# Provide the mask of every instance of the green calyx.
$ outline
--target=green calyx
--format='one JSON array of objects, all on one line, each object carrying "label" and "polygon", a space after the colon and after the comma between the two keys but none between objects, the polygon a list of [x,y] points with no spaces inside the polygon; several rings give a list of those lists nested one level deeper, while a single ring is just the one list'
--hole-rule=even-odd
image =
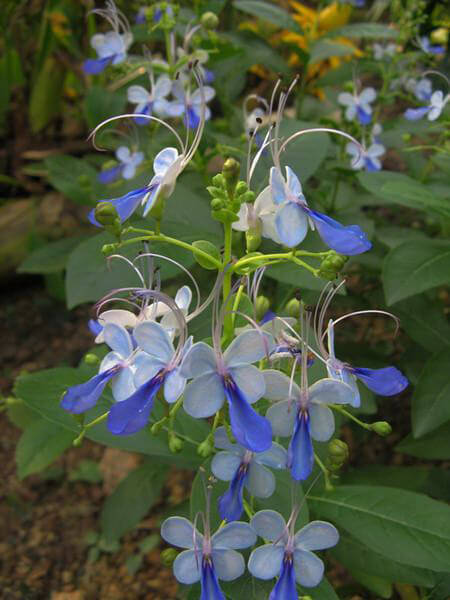
[{"label": "green calyx", "polygon": [[[234,158],[228,158],[225,162],[221,173],[215,175],[212,179],[212,185],[206,188],[211,197],[211,203],[212,217],[216,220],[225,224],[229,224],[238,220],[237,214],[243,202],[253,202],[255,198],[255,194],[250,190],[244,181],[239,181],[240,165]],[[252,242],[253,249],[259,246]]]},{"label": "green calyx", "polygon": [[173,432],[169,432],[168,437],[168,444],[170,452],[175,453],[173,454],[178,453],[182,450],[184,446],[184,442]]},{"label": "green calyx", "polygon": [[332,280],[336,278],[337,274],[341,271],[349,257],[339,254],[333,250],[330,250],[328,254],[324,257],[320,265],[318,275],[325,279]]},{"label": "green calyx", "polygon": [[120,238],[122,229],[122,224],[116,209],[112,203],[108,202],[99,202],[96,207],[94,214],[96,221],[102,225],[106,231],[119,238]]},{"label": "green calyx", "polygon": [[219,21],[219,20],[216,14],[210,11],[204,13],[201,17],[200,21],[202,26],[207,30],[214,30],[218,27]]},{"label": "green calyx", "polygon": [[371,429],[380,436],[385,437],[391,434],[392,432],[392,428],[391,426],[388,422],[382,421],[378,422],[376,422],[371,425]]},{"label": "green calyx", "polygon": [[171,567],[173,564],[179,553],[175,548],[166,548],[166,549],[162,551],[160,555],[161,561],[162,564],[167,567]]}]

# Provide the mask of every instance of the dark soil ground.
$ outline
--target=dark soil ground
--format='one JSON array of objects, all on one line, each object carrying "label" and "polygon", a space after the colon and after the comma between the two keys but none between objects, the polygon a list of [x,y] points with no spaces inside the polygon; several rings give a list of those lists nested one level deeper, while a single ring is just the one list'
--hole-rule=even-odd
[{"label": "dark soil ground", "polygon": [[[190,478],[185,472],[173,471],[158,504],[136,530],[124,536],[120,549],[113,553],[101,553],[97,561],[92,561],[85,535],[98,529],[98,515],[105,497],[122,477],[137,464],[138,456],[98,446],[86,440],[81,447],[68,450],[46,474],[27,477],[23,482],[17,478],[14,453],[21,432],[1,413],[0,418],[0,443],[1,459],[4,466],[1,494],[4,500],[0,506],[0,597],[6,600],[52,600],[129,599],[168,600],[176,598],[177,587],[170,570],[160,563],[160,545],[145,553],[141,567],[133,576],[127,569],[125,560],[139,551],[139,543],[150,535],[158,533],[161,516],[168,507],[188,497]],[[92,339],[86,325],[89,315],[88,307],[80,307],[69,313],[61,303],[48,297],[40,282],[33,280],[19,280],[20,287],[11,288],[0,297],[0,320],[5,323],[0,354],[1,365],[0,384],[4,395],[9,395],[15,377],[22,371],[33,371],[62,364],[76,365],[91,345]],[[397,401],[386,418],[395,421],[396,433],[385,440],[374,436],[363,452],[351,429],[344,428],[342,437],[349,443],[354,464],[397,464],[406,458],[392,452],[393,445],[409,430],[409,413],[403,398],[401,411]],[[375,598],[350,582],[348,575],[341,567],[331,564],[327,574],[335,586],[342,586],[345,598]],[[69,474],[86,458],[99,463],[103,481],[96,483],[70,481]]]}]

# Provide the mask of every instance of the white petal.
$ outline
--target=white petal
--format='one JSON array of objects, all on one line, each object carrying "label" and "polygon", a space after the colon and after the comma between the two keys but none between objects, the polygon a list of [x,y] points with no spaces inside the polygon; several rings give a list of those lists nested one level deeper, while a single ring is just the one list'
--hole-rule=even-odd
[{"label": "white petal", "polygon": [[128,357],[131,353],[133,349],[133,345],[129,334],[125,328],[114,323],[106,323],[103,332],[105,342],[110,348],[119,354],[124,358]]},{"label": "white petal", "polygon": [[150,355],[158,359],[167,363],[172,359],[174,352],[173,345],[165,329],[160,324],[153,321],[146,321],[137,325],[134,330],[134,337],[139,347]]},{"label": "white petal", "polygon": [[373,102],[376,98],[376,92],[374,88],[370,87],[364,89],[359,96],[359,100],[361,104],[365,104]]},{"label": "white petal", "polygon": [[339,94],[337,99],[339,104],[346,106],[351,106],[355,104],[355,100],[353,95],[347,92],[344,92]]},{"label": "white petal", "polygon": [[305,237],[308,230],[308,220],[306,212],[298,204],[291,202],[287,202],[278,209],[275,218],[275,223],[277,234],[282,242],[289,247],[293,247],[302,242]]},{"label": "white petal", "polygon": [[242,457],[237,454],[226,451],[216,453],[211,463],[211,472],[219,479],[225,481],[231,481],[233,478],[242,461]]},{"label": "white petal", "polygon": [[260,360],[274,348],[274,342],[271,336],[264,332],[254,329],[241,332],[232,342],[225,352],[224,357],[225,364],[229,367],[239,366],[243,364],[249,364]]},{"label": "white petal", "polygon": [[191,303],[192,299],[192,292],[189,286],[185,285],[180,288],[177,292],[175,298],[175,302],[179,308],[183,311],[187,311]]},{"label": "white petal", "polygon": [[156,156],[153,163],[153,170],[156,175],[164,175],[168,169],[175,161],[178,157],[178,149],[171,147],[167,147],[159,152]]},{"label": "white petal", "polygon": [[181,375],[180,371],[177,367],[167,375],[164,384],[164,397],[166,401],[170,404],[176,402],[184,391],[186,384],[186,378]]},{"label": "white petal", "polygon": [[286,531],[286,523],[281,514],[273,510],[262,510],[255,514],[250,523],[253,529],[255,530],[259,537],[275,542],[282,538]]},{"label": "white petal", "polygon": [[120,146],[116,151],[116,158],[120,161],[122,162],[126,162],[130,159],[131,153],[129,148],[125,146]]},{"label": "white petal", "polygon": [[[103,326],[108,322],[113,323],[126,327],[134,328],[137,323],[137,318],[135,314],[129,311],[120,309],[112,309],[114,310],[103,311],[98,318],[99,323]],[[104,331],[102,330],[96,338],[95,342],[100,343],[104,342]]]},{"label": "white petal", "polygon": [[297,407],[295,402],[287,400],[276,403],[271,406],[266,413],[266,418],[272,423],[273,436],[278,436],[287,437],[291,435],[293,430],[297,412]]},{"label": "white petal", "polygon": [[310,432],[313,439],[320,442],[328,441],[333,435],[335,428],[334,416],[330,408],[324,404],[320,404],[310,403],[309,407],[310,421]]},{"label": "white petal", "polygon": [[371,158],[373,159],[383,155],[386,151],[385,147],[381,144],[373,144],[368,148],[367,153],[367,155]]},{"label": "white petal", "polygon": [[134,362],[135,370],[134,383],[136,387],[140,387],[151,379],[161,370],[167,366],[165,362],[149,355],[144,352],[141,352],[135,357]]},{"label": "white petal", "polygon": [[175,560],[173,566],[174,577],[181,583],[188,585],[195,583],[201,578],[201,562],[202,558],[200,553],[193,550],[185,550],[178,555]]},{"label": "white petal", "polygon": [[243,454],[244,450],[242,447],[235,443],[230,442],[225,427],[221,426],[216,429],[214,436],[214,441],[215,447],[221,449],[228,450],[236,454]]},{"label": "white petal", "polygon": [[102,373],[118,364],[123,360],[122,356],[115,352],[108,352],[103,359],[100,364],[99,373]]},{"label": "white petal", "polygon": [[245,484],[252,495],[261,498],[269,498],[275,490],[276,483],[274,475],[270,470],[254,461],[252,461],[249,466],[248,475]]},{"label": "white petal", "polygon": [[317,586],[323,577],[324,569],[323,562],[316,555],[311,552],[302,550],[294,550],[294,565],[297,583],[305,587],[313,587]]},{"label": "white petal", "polygon": [[233,222],[232,227],[237,231],[247,231],[249,228],[249,223],[248,219],[249,213],[249,205],[246,203],[242,203],[237,216],[240,217],[238,221]]},{"label": "white petal", "polygon": [[[289,398],[290,378],[286,375],[275,369],[267,369],[262,372],[265,380],[266,388],[264,395],[266,399],[274,401],[286,400]],[[300,391],[296,383],[293,381],[291,396],[297,397]]]},{"label": "white petal", "polygon": [[229,369],[229,372],[236,384],[244,395],[247,401],[251,404],[257,401],[264,395],[265,389],[265,384],[264,377],[261,371],[252,365],[245,365],[232,368]]},{"label": "white petal", "polygon": [[135,176],[136,170],[136,169],[134,164],[129,164],[124,167],[124,168],[122,172],[122,177],[127,180],[131,179]]},{"label": "white petal", "polygon": [[147,104],[151,98],[149,93],[144,87],[137,85],[133,85],[128,88],[127,93],[128,101],[135,104]]},{"label": "white petal", "polygon": [[278,205],[282,203],[286,200],[286,185],[284,180],[278,168],[272,167],[270,171],[270,185],[272,197],[274,204]]},{"label": "white petal", "polygon": [[135,392],[136,388],[134,382],[134,375],[132,369],[127,367],[120,370],[118,374],[113,378],[111,383],[112,393],[115,400],[119,402],[128,398]]},{"label": "white petal", "polygon": [[257,548],[251,553],[248,564],[248,569],[253,576],[264,580],[272,579],[280,574],[284,553],[284,547],[271,544],[267,544]]},{"label": "white petal", "polygon": [[184,375],[189,378],[199,376],[208,373],[212,373],[217,371],[216,357],[213,348],[203,342],[198,342],[191,347],[183,362],[182,370]]},{"label": "white petal", "polygon": [[312,385],[309,389],[309,402],[332,404],[350,404],[353,396],[353,391],[351,387],[345,383],[331,378],[323,378]]},{"label": "white petal", "polygon": [[[204,101],[207,103],[214,98],[215,94],[214,88],[207,86],[203,86],[204,97]],[[202,99],[200,89],[196,89],[192,94],[190,99],[192,104],[197,104],[197,105],[202,103]]]},{"label": "white petal", "polygon": [[213,549],[244,549],[256,543],[257,537],[255,532],[251,526],[247,523],[238,521],[234,521],[221,528],[212,536],[211,541]]},{"label": "white petal", "polygon": [[288,166],[286,166],[287,181],[287,185],[290,191],[297,197],[303,197],[302,187],[300,182],[297,176],[292,169]]},{"label": "white petal", "polygon": [[294,541],[295,547],[299,549],[308,550],[321,550],[335,546],[339,540],[339,534],[336,528],[330,523],[322,521],[312,521],[295,534]]},{"label": "white petal", "polygon": [[196,378],[186,387],[184,395],[184,408],[187,413],[193,417],[198,418],[209,417],[216,413],[223,405],[225,398],[224,388],[221,380],[216,372],[210,372]]},{"label": "white petal", "polygon": [[253,459],[254,461],[269,467],[277,469],[282,469],[286,468],[287,456],[286,450],[280,445],[274,442],[269,450],[259,453],[255,453]]},{"label": "white petal", "polygon": [[156,81],[155,86],[153,92],[153,96],[155,100],[158,99],[165,98],[170,92],[172,88],[172,82],[167,75],[161,75]]},{"label": "white petal", "polygon": [[189,520],[183,517],[173,516],[175,517],[170,517],[164,521],[161,527],[161,535],[165,541],[172,545],[183,548],[194,548],[194,539],[195,537],[197,547],[202,546],[203,537],[193,526]]},{"label": "white petal", "polygon": [[245,570],[245,564],[243,556],[234,550],[228,549],[230,550],[213,550],[212,557],[214,567],[218,579],[226,581],[231,581],[241,576]]}]

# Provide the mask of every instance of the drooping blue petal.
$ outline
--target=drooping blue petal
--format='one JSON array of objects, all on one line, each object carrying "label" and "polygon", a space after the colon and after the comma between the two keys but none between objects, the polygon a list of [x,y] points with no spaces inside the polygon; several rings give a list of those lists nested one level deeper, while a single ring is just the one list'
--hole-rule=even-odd
[{"label": "drooping blue petal", "polygon": [[90,74],[98,74],[104,70],[114,59],[116,55],[113,55],[102,58],[96,59],[88,59],[84,61],[83,65],[83,69],[85,73]]},{"label": "drooping blue petal", "polygon": [[226,600],[224,595],[219,586],[216,573],[211,561],[205,558],[202,563],[201,584],[201,593],[200,600]]},{"label": "drooping blue petal", "polygon": [[409,384],[408,380],[396,367],[387,367],[379,369],[372,369],[355,367],[350,370],[369,388],[369,389],[377,394],[385,396],[391,396],[402,392]]},{"label": "drooping blue petal", "polygon": [[237,520],[241,517],[243,510],[243,487],[248,474],[248,465],[241,464],[235,473],[228,489],[224,494],[219,497],[218,502],[218,508],[221,518],[227,520],[228,522]]},{"label": "drooping blue petal", "polygon": [[115,180],[120,176],[122,169],[122,165],[118,165],[108,169],[100,171],[97,178],[100,183],[105,184],[110,183]]},{"label": "drooping blue petal", "polygon": [[407,109],[404,114],[404,117],[408,120],[414,121],[419,120],[426,114],[430,111],[432,107],[430,106],[425,106],[427,107],[411,108]]},{"label": "drooping blue petal", "polygon": [[248,564],[248,568],[251,574],[255,577],[265,580],[271,579],[279,574],[281,569],[284,555],[284,546],[270,544],[266,544],[253,550],[250,556]]},{"label": "drooping blue petal", "polygon": [[363,110],[364,109],[360,106],[356,106],[357,114],[359,120],[362,125],[368,125],[371,121],[371,114]]},{"label": "drooping blue petal", "polygon": [[294,552],[294,557],[295,576],[298,583],[303,586],[308,588],[317,586],[320,582],[323,576],[324,570],[324,565],[321,559],[311,552],[304,550],[296,549]]},{"label": "drooping blue petal", "polygon": [[[147,102],[144,107],[139,107],[140,111],[137,111],[137,107],[135,111],[136,112],[137,112],[141,115],[149,115],[149,117],[152,113],[152,102]],[[135,116],[134,121],[137,125],[141,126],[146,125],[151,122],[150,120],[145,118],[146,117]]]},{"label": "drooping blue petal", "polygon": [[96,404],[109,380],[117,374],[120,368],[117,365],[93,377],[85,383],[69,387],[62,399],[60,404],[62,408],[74,414],[80,414],[90,409]]},{"label": "drooping blue petal", "polygon": [[314,452],[311,439],[309,417],[308,413],[304,412],[300,412],[295,424],[294,432],[289,445],[288,452],[288,465],[290,468],[292,477],[296,480],[304,480],[308,478],[312,471],[314,460]]},{"label": "drooping blue petal", "polygon": [[277,317],[276,313],[275,312],[271,310],[267,310],[265,314],[264,314],[262,318],[259,322],[260,325],[262,325],[271,321]]},{"label": "drooping blue petal", "polygon": [[184,119],[184,123],[186,127],[192,129],[196,129],[198,126],[200,122],[200,118],[198,116],[196,112],[192,107],[188,105],[187,108]]},{"label": "drooping blue petal", "polygon": [[294,566],[292,560],[286,556],[283,561],[280,576],[268,599],[271,600],[298,600],[298,595],[296,587],[296,583]]},{"label": "drooping blue petal", "polygon": [[138,431],[147,425],[154,402],[157,393],[164,381],[164,375],[158,374],[135,391],[129,398],[117,403],[112,406],[108,415],[107,423],[109,431],[116,435],[129,435]]},{"label": "drooping blue petal", "polygon": [[89,319],[88,323],[88,327],[91,332],[94,336],[96,336],[103,330],[103,326],[100,324],[98,320],[93,319]]},{"label": "drooping blue petal", "polygon": [[310,209],[309,214],[313,220],[320,236],[325,243],[327,245],[335,251],[348,256],[357,255],[367,251],[373,246],[362,229],[357,225],[345,226],[324,214],[311,210]]},{"label": "drooping blue petal", "polygon": [[212,558],[214,566],[218,579],[226,581],[231,581],[241,576],[245,570],[245,563],[242,555],[234,550],[230,549],[224,550],[220,549],[218,550],[213,550],[212,554]]},{"label": "drooping blue petal", "polygon": [[[121,197],[104,201],[111,203],[116,209],[122,223],[133,214],[146,194],[149,193],[149,187],[133,190]],[[89,221],[94,225],[98,227],[103,227],[95,218],[95,209],[90,211],[88,217]]]},{"label": "drooping blue petal", "polygon": [[381,170],[381,165],[376,164],[372,158],[365,156],[364,160],[366,171],[371,172],[375,172]]},{"label": "drooping blue petal", "polygon": [[261,452],[270,448],[272,444],[272,428],[270,422],[265,418],[255,412],[232,379],[228,379],[224,384],[225,395],[228,401],[231,427],[234,436],[239,444],[252,451],[257,452]]}]

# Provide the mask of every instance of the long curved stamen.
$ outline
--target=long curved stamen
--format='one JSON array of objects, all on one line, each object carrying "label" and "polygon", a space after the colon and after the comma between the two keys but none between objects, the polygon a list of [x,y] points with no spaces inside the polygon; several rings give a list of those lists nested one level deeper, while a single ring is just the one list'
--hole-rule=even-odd
[{"label": "long curved stamen", "polygon": [[[393,314],[386,311],[373,309],[368,310],[356,311],[340,317],[333,322],[333,326],[346,319],[354,316],[372,314],[377,314],[390,317],[395,321],[396,325],[395,336],[398,333],[400,325],[400,320]],[[325,330],[322,335],[322,341],[328,332]]]},{"label": "long curved stamen", "polygon": [[248,182],[249,178],[249,174],[251,162],[251,154],[253,146],[254,141],[262,123],[257,123],[255,127],[251,132],[248,141],[247,156],[246,179]]},{"label": "long curved stamen", "polygon": [[188,164],[194,155],[200,143],[205,125],[206,119],[206,99],[205,97],[203,80],[200,73],[198,72],[196,63],[195,62],[192,68],[192,73],[196,81],[199,88],[201,100],[201,106],[200,121],[195,133],[194,138],[192,142],[191,147],[187,153],[183,161],[183,168]]},{"label": "long curved stamen", "polygon": [[184,38],[183,44],[183,48],[187,54],[189,46],[191,42],[192,38],[199,29],[201,29],[202,25],[200,24],[197,25],[188,30],[189,25],[191,24],[188,24]]},{"label": "long curved stamen", "polygon": [[333,133],[341,136],[353,142],[357,146],[359,153],[355,159],[352,163],[352,166],[357,163],[360,159],[362,155],[364,150],[362,146],[355,138],[348,134],[342,131],[330,128],[312,128],[310,129],[303,130],[296,132],[287,138],[281,145],[278,150],[277,160],[279,164],[279,158],[281,154],[289,143],[295,139],[305,134],[310,133]]},{"label": "long curved stamen", "polygon": [[141,306],[140,306],[136,303],[128,299],[124,298],[117,297],[113,297],[101,301],[96,307],[96,314],[98,319],[102,315],[101,310],[107,303],[114,302],[123,302],[130,305],[135,308],[139,311],[141,310]]},{"label": "long curved stamen", "polygon": [[281,93],[277,113],[276,121],[276,125],[274,133],[274,150],[273,154],[275,166],[281,171],[279,156],[280,158],[279,142],[280,144],[279,131],[281,122],[283,114],[288,98],[298,81],[300,75],[296,75],[286,91]]},{"label": "long curved stamen", "polygon": [[259,334],[262,342],[264,346],[266,357],[268,360],[270,358],[269,354],[269,350],[268,343],[261,326],[253,319],[249,315],[237,310],[227,311],[226,315],[227,314],[235,314],[240,316],[249,322],[252,326]]},{"label": "long curved stamen", "polygon": [[[282,77],[281,79],[280,75],[273,89],[272,94],[270,99],[269,112],[269,118],[272,118],[274,105],[277,92],[282,82]],[[272,157],[272,161],[275,162],[275,159],[273,146],[272,144],[270,149]]]},{"label": "long curved stamen", "polygon": [[182,153],[184,153],[184,147],[181,138],[174,128],[164,121],[158,118],[151,115],[135,113],[128,113],[112,117],[111,117],[103,121],[98,125],[94,129],[88,136],[87,141],[89,141],[92,139],[93,146],[96,150],[101,151],[105,151],[106,149],[96,145],[96,135],[100,128],[109,123],[117,120],[127,118],[131,118],[135,119],[136,117],[148,119],[148,120],[157,122],[162,125],[169,129],[176,138]]},{"label": "long curved stamen", "polygon": [[247,175],[247,186],[250,187],[251,180],[255,170],[257,164],[263,152],[268,146],[272,146],[272,142],[271,135],[272,131],[276,124],[271,124],[268,130],[261,146],[258,151],[254,157]]},{"label": "long curved stamen", "polygon": [[327,311],[334,297],[338,292],[340,288],[344,286],[346,282],[345,279],[336,286],[332,284],[330,285],[332,286],[327,295],[320,310],[320,313],[316,333],[316,340],[320,351],[325,358],[328,358],[328,353],[326,348],[324,344],[324,334],[326,334],[326,328],[324,331],[324,322]]},{"label": "long curved stamen", "polygon": [[147,287],[144,279],[141,273],[136,267],[131,260],[130,260],[126,257],[122,255],[116,254],[114,254],[107,257],[107,264],[109,269],[110,267],[110,261],[113,259],[120,259],[122,260],[129,265],[138,276],[139,279],[143,287]]}]

